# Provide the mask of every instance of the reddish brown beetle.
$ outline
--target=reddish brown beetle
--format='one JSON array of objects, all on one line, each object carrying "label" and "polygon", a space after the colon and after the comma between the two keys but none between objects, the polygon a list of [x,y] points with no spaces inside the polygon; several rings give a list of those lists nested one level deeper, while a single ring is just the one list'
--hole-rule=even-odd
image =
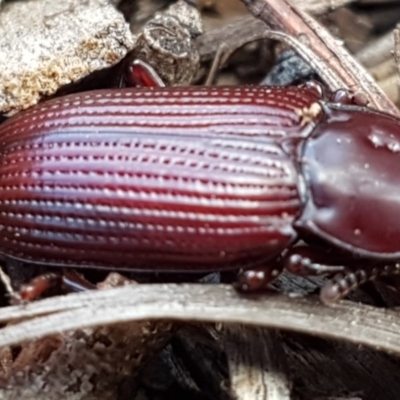
[{"label": "reddish brown beetle", "polygon": [[[300,238],[315,238],[346,258],[355,258],[368,267],[326,286],[321,294],[324,301],[333,301],[347,293],[351,286],[380,273],[397,273],[400,254],[400,176],[397,172],[400,146],[400,121],[394,117],[364,107],[325,102],[314,87],[189,87],[104,90],[70,95],[45,102],[15,116],[0,126],[0,251],[5,259],[52,266],[87,267],[136,271],[201,272],[244,269],[242,289],[251,289],[269,281],[279,273],[276,260]],[[296,253],[285,260],[292,270],[316,267]],[[336,268],[320,266],[322,271]]]}]

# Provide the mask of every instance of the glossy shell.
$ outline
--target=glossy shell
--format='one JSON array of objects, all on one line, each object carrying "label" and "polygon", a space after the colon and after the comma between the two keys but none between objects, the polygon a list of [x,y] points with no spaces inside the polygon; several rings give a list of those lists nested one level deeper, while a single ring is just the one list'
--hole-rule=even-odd
[{"label": "glossy shell", "polygon": [[325,115],[303,147],[301,158],[301,166],[308,190],[308,200],[302,216],[296,223],[296,227],[320,237],[342,249],[346,249],[356,255],[379,259],[400,259],[400,120],[388,115],[360,107],[325,105]]},{"label": "glossy shell", "polygon": [[301,126],[297,110],[307,107],[318,98],[315,92],[304,89],[233,88],[163,88],[138,90],[131,89],[89,92],[48,101],[16,116],[0,126],[0,251],[7,257],[40,264],[85,266],[137,270],[203,271],[258,264],[280,253],[297,236],[291,224],[302,208],[298,188],[297,171],[278,143],[287,137],[306,135],[311,126]]}]

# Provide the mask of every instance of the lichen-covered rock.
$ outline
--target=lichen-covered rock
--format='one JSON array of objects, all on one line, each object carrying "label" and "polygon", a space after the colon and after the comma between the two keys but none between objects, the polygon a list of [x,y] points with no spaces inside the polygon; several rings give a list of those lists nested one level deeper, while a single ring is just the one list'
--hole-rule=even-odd
[{"label": "lichen-covered rock", "polygon": [[201,15],[196,7],[182,0],[175,2],[166,10],[158,13],[144,25],[138,33],[137,40],[133,57],[141,59],[153,67],[164,83],[168,86],[182,86],[192,84],[200,65],[200,59],[195,40],[195,38],[202,34],[203,30]]},{"label": "lichen-covered rock", "polygon": [[15,2],[5,5],[0,14],[0,113],[12,114],[36,103],[42,98],[53,94],[64,85],[75,82],[95,71],[112,66],[118,62],[133,48],[135,41],[122,15],[106,0],[83,1],[79,0],[67,0],[60,2],[52,0],[37,0],[26,2]]}]

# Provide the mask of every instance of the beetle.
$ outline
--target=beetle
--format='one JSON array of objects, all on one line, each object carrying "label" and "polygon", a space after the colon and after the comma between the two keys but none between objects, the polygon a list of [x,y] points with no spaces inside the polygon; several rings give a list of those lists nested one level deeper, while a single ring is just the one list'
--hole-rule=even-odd
[{"label": "beetle", "polygon": [[[277,88],[279,87],[175,87],[127,88],[79,93],[46,101],[16,115],[0,125],[0,253],[5,260],[49,266],[97,268],[128,271],[201,272],[243,270],[239,284],[242,290],[252,290],[270,281],[280,273],[282,256],[289,248],[293,252],[285,259],[286,266],[293,271],[317,265],[304,256],[293,247],[300,239],[316,240],[335,254],[343,254],[353,272],[327,284],[321,293],[322,301],[335,301],[361,282],[380,274],[397,274],[400,255],[400,195],[400,174],[396,173],[400,148],[400,121],[390,115],[357,105],[325,101],[315,86]],[[357,266],[365,264],[366,268],[353,268],[355,258]],[[341,264],[331,270],[345,270]]]}]

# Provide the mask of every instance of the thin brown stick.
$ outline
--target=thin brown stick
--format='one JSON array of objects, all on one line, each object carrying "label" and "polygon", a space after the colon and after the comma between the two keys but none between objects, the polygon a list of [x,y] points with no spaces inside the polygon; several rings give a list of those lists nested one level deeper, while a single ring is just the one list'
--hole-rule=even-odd
[{"label": "thin brown stick", "polygon": [[[397,67],[398,71],[398,76],[400,76],[400,29],[396,28],[393,32],[394,43],[394,49],[393,54]],[[399,82],[397,78],[397,84],[398,98],[400,97],[400,93]]]},{"label": "thin brown stick", "polygon": [[314,15],[321,15],[325,14],[330,11],[337,9],[349,4],[358,1],[356,0],[291,0],[291,3],[295,5],[299,8]]},{"label": "thin brown stick", "polygon": [[348,88],[356,92],[364,93],[372,107],[400,116],[399,110],[387,97],[367,72],[348,52],[339,41],[335,38],[313,18],[304,12],[291,5],[285,0],[242,0],[253,15],[262,20],[269,25],[272,30],[282,32],[304,43],[320,60],[322,66],[317,70],[318,74],[325,68],[325,75],[330,74],[328,82],[331,90],[337,90],[341,88]]}]

